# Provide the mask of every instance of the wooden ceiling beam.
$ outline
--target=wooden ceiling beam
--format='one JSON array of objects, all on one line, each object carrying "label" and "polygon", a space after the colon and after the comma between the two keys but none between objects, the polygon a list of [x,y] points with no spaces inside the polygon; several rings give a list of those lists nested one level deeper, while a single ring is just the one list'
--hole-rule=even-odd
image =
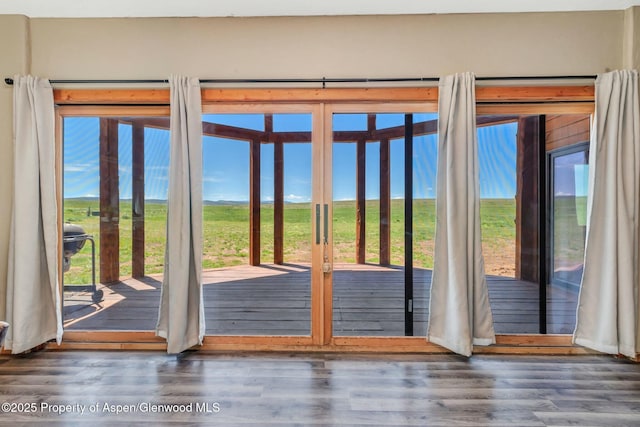
[{"label": "wooden ceiling beam", "polygon": [[[287,143],[311,143],[311,132],[303,131],[275,132],[267,132],[208,122],[203,122],[203,135],[213,137],[247,141],[260,141],[264,143],[282,142]],[[372,129],[360,131],[336,131],[333,135],[334,142],[339,143],[350,142],[354,143],[360,140],[373,141],[400,139],[404,137],[404,125],[380,129]],[[148,127],[169,130],[169,118],[157,117],[126,117],[118,119],[123,123],[135,123]],[[488,115],[477,117],[477,126],[481,127],[501,124],[518,121],[519,115]],[[414,124],[414,136],[422,136],[437,133],[437,120],[430,120]],[[373,123],[370,118],[369,126]]]}]

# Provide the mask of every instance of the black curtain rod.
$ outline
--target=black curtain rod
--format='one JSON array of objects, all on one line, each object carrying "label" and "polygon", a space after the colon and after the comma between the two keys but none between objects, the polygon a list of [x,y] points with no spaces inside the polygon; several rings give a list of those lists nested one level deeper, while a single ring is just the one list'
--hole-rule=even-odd
[{"label": "black curtain rod", "polygon": [[[323,89],[327,83],[373,83],[396,82],[435,82],[439,81],[439,77],[418,77],[396,78],[323,78],[306,79],[302,78],[278,79],[201,79],[200,83],[232,84],[239,83],[256,84],[263,83],[267,84],[282,83],[322,83]],[[49,81],[52,84],[165,84],[169,83],[169,79],[68,79],[58,80],[54,79]],[[476,81],[497,81],[520,80],[588,80],[595,79],[597,75],[563,75],[561,76],[508,76],[476,77]],[[12,78],[5,78],[4,80],[7,85],[13,85],[14,82]]]}]

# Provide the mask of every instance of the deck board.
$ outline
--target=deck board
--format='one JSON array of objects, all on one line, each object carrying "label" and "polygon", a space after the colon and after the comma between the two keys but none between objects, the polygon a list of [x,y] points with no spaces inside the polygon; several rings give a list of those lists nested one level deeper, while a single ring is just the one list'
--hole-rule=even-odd
[{"label": "deck board", "polygon": [[[206,331],[207,335],[310,335],[310,271],[308,265],[282,265],[242,266],[208,270],[203,273]],[[333,298],[334,336],[404,336],[404,269],[395,267],[383,267],[368,264],[364,265],[335,265]],[[127,279],[109,286],[100,286],[106,295],[104,301],[93,305],[88,292],[65,292],[65,328],[69,330],[154,330],[157,320],[162,276],[157,275],[136,279]],[[538,289],[536,284],[495,276],[487,278],[496,333],[538,333]],[[551,286],[548,290],[548,332],[553,333],[571,333],[574,327],[577,293]],[[431,270],[414,268],[414,335],[426,335]]]}]

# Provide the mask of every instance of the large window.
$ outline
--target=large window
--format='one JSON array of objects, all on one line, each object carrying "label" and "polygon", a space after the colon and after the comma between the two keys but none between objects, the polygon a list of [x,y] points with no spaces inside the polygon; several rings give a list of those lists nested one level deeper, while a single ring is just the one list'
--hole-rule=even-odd
[{"label": "large window", "polygon": [[102,116],[68,116],[63,119],[63,151],[64,171],[63,182],[64,260],[64,317],[66,329],[151,330],[155,328],[164,260],[169,157],[169,141],[168,118],[160,117],[106,115]]},{"label": "large window", "polygon": [[[408,90],[282,91],[215,91],[215,97],[203,89],[203,288],[207,341],[239,348],[245,345],[359,346],[393,346],[393,338],[426,336],[436,221],[437,111],[435,91],[426,87]],[[556,105],[545,115],[546,104],[495,105],[483,98],[478,105],[478,149],[482,245],[495,329],[498,334],[569,333],[573,331],[584,249],[589,109],[579,105]],[[61,109],[62,125],[63,196],[65,231],[85,238],[68,254],[63,275],[65,328],[75,330],[154,331],[157,320],[160,290],[163,279],[169,159],[169,112],[167,107],[78,106]],[[406,340],[403,345],[431,346],[423,340]],[[565,114],[575,108],[582,114]]]}]

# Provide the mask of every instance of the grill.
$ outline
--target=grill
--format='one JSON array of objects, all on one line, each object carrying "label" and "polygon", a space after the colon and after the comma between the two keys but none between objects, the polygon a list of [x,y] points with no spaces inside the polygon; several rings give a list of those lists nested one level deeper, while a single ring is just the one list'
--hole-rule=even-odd
[{"label": "grill", "polygon": [[78,253],[84,246],[89,236],[85,232],[83,228],[77,225],[68,223],[64,225],[63,233],[64,265],[64,273],[70,269],[71,257]]},{"label": "grill", "polygon": [[71,258],[82,250],[87,240],[91,241],[92,249],[92,283],[89,287],[75,286],[65,286],[65,289],[82,290],[89,290],[93,292],[92,299],[95,303],[102,301],[103,297],[103,290],[97,290],[95,278],[95,243],[92,236],[86,233],[83,228],[75,224],[65,223],[63,229],[63,271],[68,272],[71,266]]},{"label": "grill", "polygon": [[3,346],[3,343],[7,333],[9,326],[8,322],[0,321],[0,348],[4,347]]}]

